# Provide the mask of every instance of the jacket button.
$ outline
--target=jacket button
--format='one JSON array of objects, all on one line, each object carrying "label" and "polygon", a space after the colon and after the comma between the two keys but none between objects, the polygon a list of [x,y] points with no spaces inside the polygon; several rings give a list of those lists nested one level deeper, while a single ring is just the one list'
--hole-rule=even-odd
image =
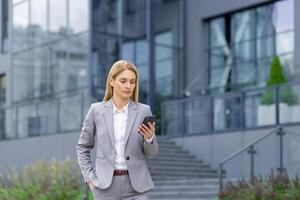
[{"label": "jacket button", "polygon": [[129,160],[131,158],[128,156],[126,156],[126,160]]}]

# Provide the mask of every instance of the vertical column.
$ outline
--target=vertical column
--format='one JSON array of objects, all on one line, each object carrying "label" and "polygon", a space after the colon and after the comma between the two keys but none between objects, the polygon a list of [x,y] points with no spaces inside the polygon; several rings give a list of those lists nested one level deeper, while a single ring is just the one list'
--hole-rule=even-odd
[{"label": "vertical column", "polygon": [[147,30],[146,35],[147,33],[147,39],[149,46],[149,65],[148,88],[148,92],[147,103],[151,106],[152,110],[155,108],[155,84],[156,86],[155,79],[155,30],[155,2],[151,0],[147,0],[147,5],[146,9],[147,15],[147,24],[146,26]]}]

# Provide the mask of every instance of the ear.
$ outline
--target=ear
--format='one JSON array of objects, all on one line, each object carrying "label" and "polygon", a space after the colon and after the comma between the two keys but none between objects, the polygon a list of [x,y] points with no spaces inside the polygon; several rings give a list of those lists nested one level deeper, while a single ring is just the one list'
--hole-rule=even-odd
[{"label": "ear", "polygon": [[110,86],[113,87],[114,86],[114,82],[113,78],[110,77]]}]

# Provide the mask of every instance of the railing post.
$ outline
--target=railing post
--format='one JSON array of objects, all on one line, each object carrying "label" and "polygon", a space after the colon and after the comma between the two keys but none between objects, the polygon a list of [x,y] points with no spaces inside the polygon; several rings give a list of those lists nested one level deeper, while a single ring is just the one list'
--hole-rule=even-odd
[{"label": "railing post", "polygon": [[250,153],[250,169],[251,183],[254,179],[254,155],[258,152],[254,149],[254,145],[251,145],[249,150],[248,151],[249,155]]},{"label": "railing post", "polygon": [[275,86],[275,119],[276,125],[279,125],[280,123],[280,111],[279,107],[280,103],[280,98],[279,91],[280,93],[279,88],[280,90],[279,86]]},{"label": "railing post", "polygon": [[223,168],[223,163],[220,163],[219,166],[219,191],[222,192],[223,190],[223,172],[222,174]]},{"label": "railing post", "polygon": [[86,186],[86,195],[85,200],[89,200],[90,189],[89,188],[88,183]]},{"label": "railing post", "polygon": [[285,170],[283,164],[283,137],[285,134],[285,132],[284,132],[282,127],[280,127],[278,133],[277,131],[277,135],[279,135],[279,149],[280,147],[279,151],[280,150],[279,154],[280,158],[280,165],[278,169],[277,167],[277,172],[278,170],[281,175],[282,175],[282,174]]}]

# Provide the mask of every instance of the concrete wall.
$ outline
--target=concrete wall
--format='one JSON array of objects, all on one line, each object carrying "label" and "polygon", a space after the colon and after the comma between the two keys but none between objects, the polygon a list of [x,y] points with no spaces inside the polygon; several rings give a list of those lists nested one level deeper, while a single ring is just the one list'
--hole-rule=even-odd
[{"label": "concrete wall", "polygon": [[18,168],[23,166],[29,163],[40,160],[52,160],[50,159],[62,160],[68,157],[72,159],[77,159],[75,147],[79,139],[80,131],[74,133],[67,133],[63,134],[42,136],[29,138],[19,139],[7,141],[0,141],[0,168],[8,169],[12,167]]}]

